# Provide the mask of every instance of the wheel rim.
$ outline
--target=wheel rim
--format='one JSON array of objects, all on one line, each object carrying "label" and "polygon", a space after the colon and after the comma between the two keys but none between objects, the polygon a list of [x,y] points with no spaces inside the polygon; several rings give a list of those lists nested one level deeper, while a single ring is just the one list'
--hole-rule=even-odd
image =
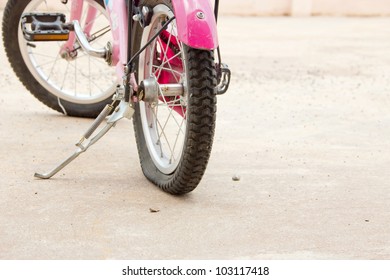
[{"label": "wheel rim", "polygon": [[[139,68],[139,81],[151,77],[155,77],[160,84],[167,84],[171,83],[184,85],[184,92],[183,96],[169,97],[165,97],[160,90],[158,101],[154,103],[150,103],[141,101],[139,105],[141,121],[146,144],[150,155],[156,167],[164,174],[170,174],[174,172],[180,162],[186,138],[187,112],[187,98],[185,82],[185,63],[183,45],[177,39],[177,33],[176,22],[174,19],[165,31],[144,51],[140,57]],[[153,10],[153,16],[150,24],[144,29],[141,42],[141,46],[145,45],[148,40],[158,31],[167,19],[173,16],[172,12],[166,5],[157,5]]]},{"label": "wheel rim", "polygon": [[[37,42],[27,43],[20,28],[19,27],[18,34],[19,47],[24,61],[27,67],[35,79],[48,91],[59,98],[73,103],[82,104],[93,104],[104,100],[110,97],[115,91],[116,83],[115,71],[103,59],[92,57],[78,49],[76,58],[72,60],[67,60],[61,57],[60,51],[61,47],[65,42]],[[105,9],[96,2],[92,0],[85,0],[82,17],[79,22],[83,24],[85,17],[87,6],[90,5],[98,11],[93,21],[92,35],[100,29],[109,27],[109,22]],[[66,14],[68,21],[70,17],[70,9],[69,5],[55,4],[56,8],[51,7],[45,0],[32,0],[26,7],[24,12],[53,12],[53,10]],[[102,36],[96,39],[91,43],[94,47],[99,48],[103,47],[108,41],[112,41],[111,32],[107,32]]]}]

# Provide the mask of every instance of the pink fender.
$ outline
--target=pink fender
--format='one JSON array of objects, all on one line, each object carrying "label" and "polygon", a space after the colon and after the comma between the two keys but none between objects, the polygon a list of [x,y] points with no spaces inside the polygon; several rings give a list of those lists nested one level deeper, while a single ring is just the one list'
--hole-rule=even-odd
[{"label": "pink fender", "polygon": [[210,0],[172,0],[173,6],[175,13],[178,29],[178,37],[183,43],[191,47],[199,49],[205,49],[212,50],[217,48],[218,46],[217,27],[213,9]]}]

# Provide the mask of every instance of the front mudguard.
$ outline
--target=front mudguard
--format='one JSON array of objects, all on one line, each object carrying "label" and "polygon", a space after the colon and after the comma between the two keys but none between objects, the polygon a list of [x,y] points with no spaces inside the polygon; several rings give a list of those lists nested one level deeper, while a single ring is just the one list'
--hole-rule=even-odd
[{"label": "front mudguard", "polygon": [[217,27],[213,9],[210,0],[172,0],[174,10],[177,24],[179,40],[192,48],[212,50],[217,48],[218,46]]}]

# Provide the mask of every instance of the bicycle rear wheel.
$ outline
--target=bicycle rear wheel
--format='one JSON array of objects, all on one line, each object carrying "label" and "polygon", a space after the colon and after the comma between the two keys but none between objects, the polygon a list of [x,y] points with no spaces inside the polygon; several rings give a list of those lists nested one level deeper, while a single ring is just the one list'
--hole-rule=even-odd
[{"label": "bicycle rear wheel", "polygon": [[[205,171],[210,156],[215,128],[216,100],[215,92],[216,82],[216,72],[214,66],[214,56],[213,51],[194,49],[183,44],[178,40],[176,23],[174,19],[168,26],[140,56],[137,66],[137,77],[139,82],[148,79],[157,82],[159,88],[158,97],[154,100],[141,101],[135,104],[136,111],[133,120],[137,144],[142,170],[147,178],[165,191],[174,194],[182,194],[187,193],[195,189],[199,183]],[[144,0],[139,4],[150,6],[153,10],[153,15],[150,23],[146,28],[136,27],[134,42],[138,49],[149,41],[174,14],[171,2],[160,0],[156,1]],[[182,88],[180,94],[166,96],[161,87]]]},{"label": "bicycle rear wheel", "polygon": [[[27,42],[24,38],[20,26],[20,18],[23,13],[46,12],[57,12],[65,14],[69,22],[71,0],[65,5],[58,1],[32,0],[9,0],[4,11],[3,26],[3,39],[6,53],[11,65],[19,79],[23,84],[36,98],[49,107],[57,111],[71,116],[86,117],[96,117],[107,103],[111,102],[111,97],[114,93],[117,83],[114,69],[103,60],[99,58],[92,57],[83,52],[76,43],[69,49],[64,49],[64,42]],[[89,26],[91,30],[87,34],[92,45],[96,48],[104,47],[108,41],[112,41],[109,20],[102,0],[84,0],[81,14],[80,23],[83,27]],[[94,13],[90,21],[86,21],[88,13]]]}]

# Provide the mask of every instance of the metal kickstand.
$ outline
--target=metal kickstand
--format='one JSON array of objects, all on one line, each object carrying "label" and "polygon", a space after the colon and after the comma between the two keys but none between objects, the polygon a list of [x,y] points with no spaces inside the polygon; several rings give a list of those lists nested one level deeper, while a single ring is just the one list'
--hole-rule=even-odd
[{"label": "metal kickstand", "polygon": [[[120,120],[123,118],[131,119],[134,113],[134,110],[131,105],[132,104],[122,99],[118,105],[110,116],[109,115],[114,108],[114,103],[118,100],[114,100],[113,104],[107,104],[106,106],[98,116],[87,131],[84,134],[80,141],[76,144],[77,148],[75,152],[52,170],[47,173],[35,173],[34,176],[35,177],[43,179],[49,179],[61,170],[100,139]],[[99,126],[108,116],[106,124],[95,136],[90,139],[92,135]]]}]

